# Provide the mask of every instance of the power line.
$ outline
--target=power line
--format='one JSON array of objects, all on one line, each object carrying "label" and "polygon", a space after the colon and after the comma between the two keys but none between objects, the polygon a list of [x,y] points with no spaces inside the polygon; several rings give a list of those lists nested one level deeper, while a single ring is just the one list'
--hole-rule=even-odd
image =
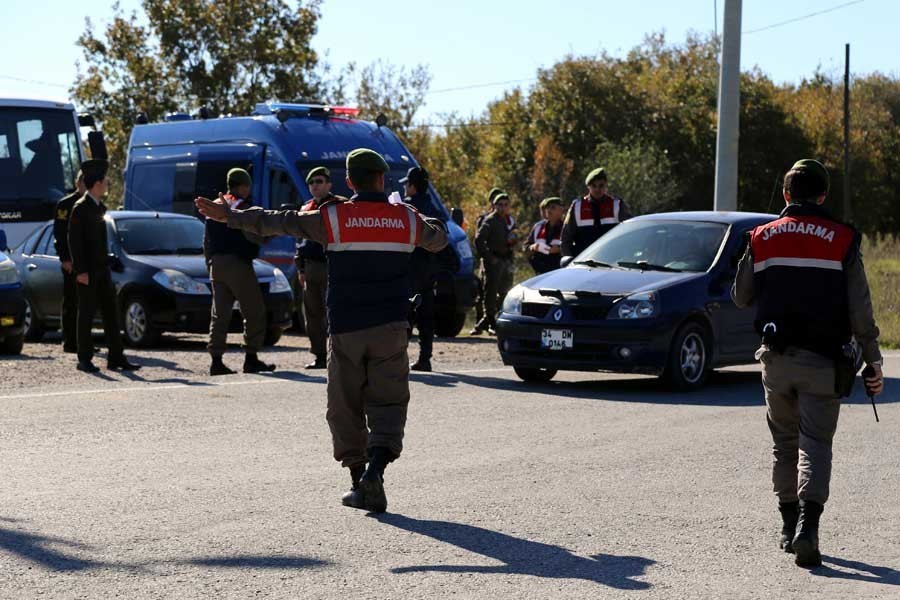
[{"label": "power line", "polygon": [[0,75],[0,79],[4,79],[16,81],[26,83],[61,88],[68,89],[68,86],[60,84],[37,80],[34,80],[5,75]]},{"label": "power line", "polygon": [[848,2],[825,9],[776,23],[760,28],[742,32],[742,35],[747,35],[757,33],[788,24],[800,21],[831,12],[853,5],[860,4],[866,0],[852,0],[854,1]]},{"label": "power line", "polygon": [[477,84],[441,89],[428,91],[426,94],[434,94],[466,90],[506,85],[516,83],[530,82],[539,79],[536,77],[532,77],[530,78],[518,79]]}]

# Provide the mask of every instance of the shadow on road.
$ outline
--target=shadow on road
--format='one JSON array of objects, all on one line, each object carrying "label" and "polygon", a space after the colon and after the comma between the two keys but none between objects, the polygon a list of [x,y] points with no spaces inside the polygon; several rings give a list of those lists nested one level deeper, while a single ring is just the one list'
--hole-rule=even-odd
[{"label": "shadow on road", "polygon": [[[110,567],[114,565],[81,558],[67,554],[52,546],[61,546],[71,551],[87,549],[83,544],[58,538],[39,535],[11,529],[0,528],[0,549],[29,561],[47,569],[55,571],[69,572]],[[3,521],[15,522],[17,520],[2,518]]]},{"label": "shadow on road", "polygon": [[482,528],[464,524],[442,521],[420,520],[396,514],[384,514],[373,517],[380,522],[434,539],[503,563],[497,566],[471,565],[427,565],[393,568],[393,573],[430,572],[498,574],[517,574],[556,579],[582,579],[617,589],[634,590],[643,590],[651,587],[649,583],[633,579],[644,575],[646,568],[656,561],[642,557],[599,554],[588,557],[578,556],[561,547],[519,538]]},{"label": "shadow on road", "polygon": [[267,569],[299,569],[325,566],[330,562],[301,556],[271,556],[249,555],[241,555],[237,556],[215,557],[198,558],[187,561],[183,564],[207,567],[242,568]]},{"label": "shadow on road", "polygon": [[[516,379],[458,373],[415,373],[410,379],[435,387],[453,388],[461,384],[502,391],[536,393],[552,397],[588,399],[637,403],[724,406],[736,407],[761,406],[765,404],[759,373],[748,371],[718,371],[713,373],[708,383],[703,389],[693,392],[674,392],[665,388],[656,378],[641,377],[632,379],[622,378],[605,380],[567,381],[553,381],[546,383],[526,383]],[[876,397],[876,404],[887,404],[900,402],[900,378],[885,378],[886,393]],[[870,402],[864,392],[862,384],[859,380],[851,397],[843,399],[843,404],[866,404]]]},{"label": "shadow on road", "polygon": [[[823,566],[812,570],[811,574],[829,578],[836,578],[869,582],[890,585],[900,586],[900,572],[892,568],[871,565],[858,561],[854,561],[833,557],[823,556]],[[840,569],[833,568],[832,564]]]}]

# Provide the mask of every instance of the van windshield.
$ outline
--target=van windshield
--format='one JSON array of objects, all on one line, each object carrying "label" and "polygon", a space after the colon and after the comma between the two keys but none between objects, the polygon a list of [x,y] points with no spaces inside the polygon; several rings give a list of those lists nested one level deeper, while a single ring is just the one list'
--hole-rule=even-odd
[{"label": "van windshield", "polygon": [[[326,162],[298,161],[296,165],[303,182],[309,171],[319,166],[325,166],[331,172],[332,193],[350,198],[353,194],[346,183],[346,174],[345,163],[336,161]],[[387,174],[386,183],[386,193],[398,192],[402,197],[404,193],[404,187],[399,181],[406,176],[408,166],[402,165],[390,165],[391,169]],[[449,214],[432,191],[432,199],[436,206],[436,212],[444,214],[444,220],[449,219]]]}]

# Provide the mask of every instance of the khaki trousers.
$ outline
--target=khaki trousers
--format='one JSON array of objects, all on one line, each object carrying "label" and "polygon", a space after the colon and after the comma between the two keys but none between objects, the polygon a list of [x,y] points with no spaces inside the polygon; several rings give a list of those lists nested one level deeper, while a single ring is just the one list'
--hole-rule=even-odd
[{"label": "khaki trousers", "polygon": [[774,490],[780,502],[793,502],[799,499],[824,504],[829,496],[832,459],[832,441],[836,430],[840,407],[840,399],[835,392],[835,370],[833,361],[817,354],[789,346],[782,355],[762,348],[759,354],[763,367],[762,379],[766,397],[768,425],[773,439],[773,480]]},{"label": "khaki trousers", "polygon": [[256,353],[263,347],[266,327],[266,312],[262,292],[251,261],[230,254],[226,255],[218,254],[211,257],[210,266],[210,275],[213,299],[211,314],[210,331],[208,350],[213,357],[222,357],[227,349],[227,335],[232,316],[234,301],[239,301],[244,327],[244,344],[246,353]]},{"label": "khaki trousers", "polygon": [[327,280],[327,263],[320,261],[306,259],[305,264],[306,287],[304,291],[303,300],[306,317],[306,329],[311,345],[311,353],[318,358],[325,358],[327,350],[327,321],[326,302]]},{"label": "khaki trousers", "polygon": [[404,321],[382,325],[358,331],[330,335],[328,351],[327,413],[326,418],[332,434],[334,458],[348,467],[367,461],[367,448],[382,446],[390,449],[395,458],[401,453],[409,399],[409,365],[407,351],[407,333],[408,323]]}]

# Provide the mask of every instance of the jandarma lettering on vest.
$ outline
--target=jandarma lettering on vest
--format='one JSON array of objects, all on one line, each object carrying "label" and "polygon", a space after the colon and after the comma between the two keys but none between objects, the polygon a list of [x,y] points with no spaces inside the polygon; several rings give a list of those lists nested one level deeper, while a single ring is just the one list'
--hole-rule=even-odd
[{"label": "jandarma lettering on vest", "polygon": [[383,217],[348,217],[344,224],[344,228],[377,228],[400,229],[405,229],[406,226],[402,219]]},{"label": "jandarma lettering on vest", "polygon": [[763,233],[762,238],[764,241],[776,235],[783,233],[798,233],[815,236],[830,242],[834,241],[835,231],[824,226],[808,222],[806,223],[794,221],[782,221],[773,226],[766,228]]}]

